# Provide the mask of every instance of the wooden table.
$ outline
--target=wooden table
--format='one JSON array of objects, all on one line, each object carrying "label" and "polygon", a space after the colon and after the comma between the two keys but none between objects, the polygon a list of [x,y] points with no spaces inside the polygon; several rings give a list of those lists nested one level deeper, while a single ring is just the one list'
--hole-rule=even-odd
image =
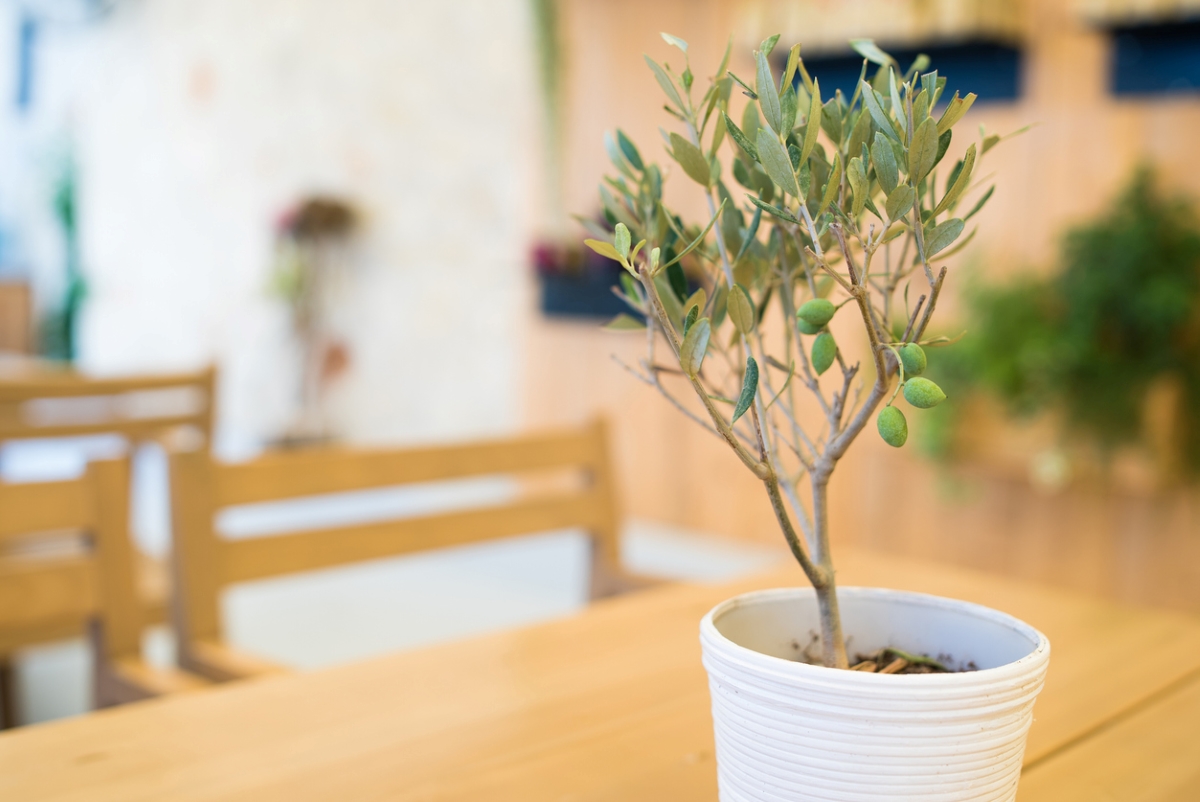
[{"label": "wooden table", "polygon": [[[0,800],[131,802],[142,800],[466,800],[491,802],[716,800],[708,693],[697,641],[697,622],[714,603],[740,590],[802,582],[798,568],[724,587],[668,586],[599,603],[578,616],[528,628],[319,672],[251,681],[0,734]],[[974,572],[871,554],[840,554],[842,584],[890,585],[974,600],[1011,612],[1042,629],[1054,643],[1051,667],[1029,739],[1021,800],[1196,800],[1200,792],[1200,623],[1186,616],[1129,608]]]}]

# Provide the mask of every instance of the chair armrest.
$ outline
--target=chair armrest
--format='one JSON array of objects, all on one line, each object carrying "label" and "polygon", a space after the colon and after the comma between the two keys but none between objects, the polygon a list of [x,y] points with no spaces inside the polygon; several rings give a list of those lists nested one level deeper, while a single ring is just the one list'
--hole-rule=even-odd
[{"label": "chair armrest", "polygon": [[104,707],[172,694],[193,691],[211,687],[211,682],[194,674],[174,668],[162,668],[150,665],[137,658],[127,658],[96,666],[96,707]]},{"label": "chair armrest", "polygon": [[222,644],[211,641],[190,641],[183,645],[179,655],[179,663],[184,668],[216,682],[222,682],[265,675],[290,673],[288,669],[273,662],[231,649]]}]

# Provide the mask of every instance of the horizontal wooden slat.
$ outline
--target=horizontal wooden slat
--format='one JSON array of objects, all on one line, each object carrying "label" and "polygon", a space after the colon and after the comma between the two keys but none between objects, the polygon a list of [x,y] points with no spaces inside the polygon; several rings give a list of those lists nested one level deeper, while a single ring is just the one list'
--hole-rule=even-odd
[{"label": "horizontal wooden slat", "polygon": [[49,560],[0,560],[0,628],[15,628],[32,629],[43,626],[55,628],[72,619],[83,621],[97,610],[97,601],[95,569],[94,562],[84,556]]},{"label": "horizontal wooden slat", "polygon": [[206,385],[211,379],[211,371],[180,373],[173,373],[113,378],[96,378],[69,371],[54,371],[44,370],[25,376],[0,380],[0,401],[25,400],[36,398],[59,398],[121,394],[147,390]]},{"label": "horizontal wooden slat", "polygon": [[192,415],[148,416],[141,418],[127,418],[117,417],[93,423],[79,424],[36,424],[20,422],[16,423],[8,422],[0,423],[0,440],[54,437],[69,437],[96,434],[119,434],[138,439],[147,438],[165,430],[180,426],[192,425],[201,427],[205,425],[206,413],[200,412]]},{"label": "horizontal wooden slat", "polygon": [[6,483],[0,484],[0,542],[8,537],[57,529],[88,528],[95,521],[95,510],[89,484],[84,479],[54,482],[10,484]]},{"label": "horizontal wooden slat", "polygon": [[[35,625],[14,627],[7,626],[0,628],[0,655],[8,654],[18,649],[38,644],[77,638],[87,633],[87,617],[72,614],[62,618],[41,621]],[[164,624],[168,619],[167,589],[161,577],[155,576],[148,583],[144,574],[139,585],[143,608],[142,612],[143,620],[147,625]],[[153,567],[155,574],[163,571],[161,564]],[[144,571],[146,564],[138,566]],[[144,558],[148,563],[151,558]]]},{"label": "horizontal wooden slat", "polygon": [[579,493],[433,516],[417,517],[394,521],[227,542],[223,547],[225,582],[240,582],[426,550],[511,536],[593,524],[601,513],[601,500],[592,493]]},{"label": "horizontal wooden slat", "polygon": [[596,461],[599,441],[589,432],[575,430],[568,433],[549,433],[509,439],[459,445],[379,451],[369,451],[327,448],[268,455],[245,464],[220,466],[215,469],[217,507],[420,482],[559,467],[592,465]]}]

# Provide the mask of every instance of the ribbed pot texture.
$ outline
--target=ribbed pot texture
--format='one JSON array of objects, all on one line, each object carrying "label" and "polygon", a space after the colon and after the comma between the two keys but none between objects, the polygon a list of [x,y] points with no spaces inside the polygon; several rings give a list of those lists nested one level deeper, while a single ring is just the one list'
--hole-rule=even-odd
[{"label": "ribbed pot texture", "polygon": [[721,802],[756,802],[920,800],[924,802],[990,802],[1015,799],[1027,732],[1048,665],[1050,649],[1046,636],[1015,618],[976,604],[921,594],[882,589],[846,587],[837,592],[850,655],[890,646],[943,659],[956,667],[972,664],[976,670],[940,674],[886,675],[831,669],[796,661],[820,630],[815,592],[808,588],[756,591],[727,600],[708,613],[701,623],[701,645],[711,690]]}]

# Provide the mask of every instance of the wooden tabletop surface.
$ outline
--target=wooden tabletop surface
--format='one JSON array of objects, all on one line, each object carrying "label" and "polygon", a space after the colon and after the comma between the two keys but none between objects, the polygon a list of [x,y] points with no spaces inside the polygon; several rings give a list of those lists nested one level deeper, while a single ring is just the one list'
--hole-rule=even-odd
[{"label": "wooden tabletop surface", "polygon": [[[596,604],[579,615],[537,626],[317,672],[255,680],[0,734],[0,799],[104,802],[152,800],[488,800],[494,802],[716,800],[708,691],[699,657],[698,620],[717,602],[741,590],[802,583],[796,568],[722,587],[671,585]],[[1047,685],[1035,709],[1020,800],[1196,800],[1200,757],[1200,621],[1178,614],[1125,607],[980,573],[875,554],[847,551],[839,555],[841,584],[892,586],[972,600],[1012,613],[1046,632],[1053,650]]]}]

